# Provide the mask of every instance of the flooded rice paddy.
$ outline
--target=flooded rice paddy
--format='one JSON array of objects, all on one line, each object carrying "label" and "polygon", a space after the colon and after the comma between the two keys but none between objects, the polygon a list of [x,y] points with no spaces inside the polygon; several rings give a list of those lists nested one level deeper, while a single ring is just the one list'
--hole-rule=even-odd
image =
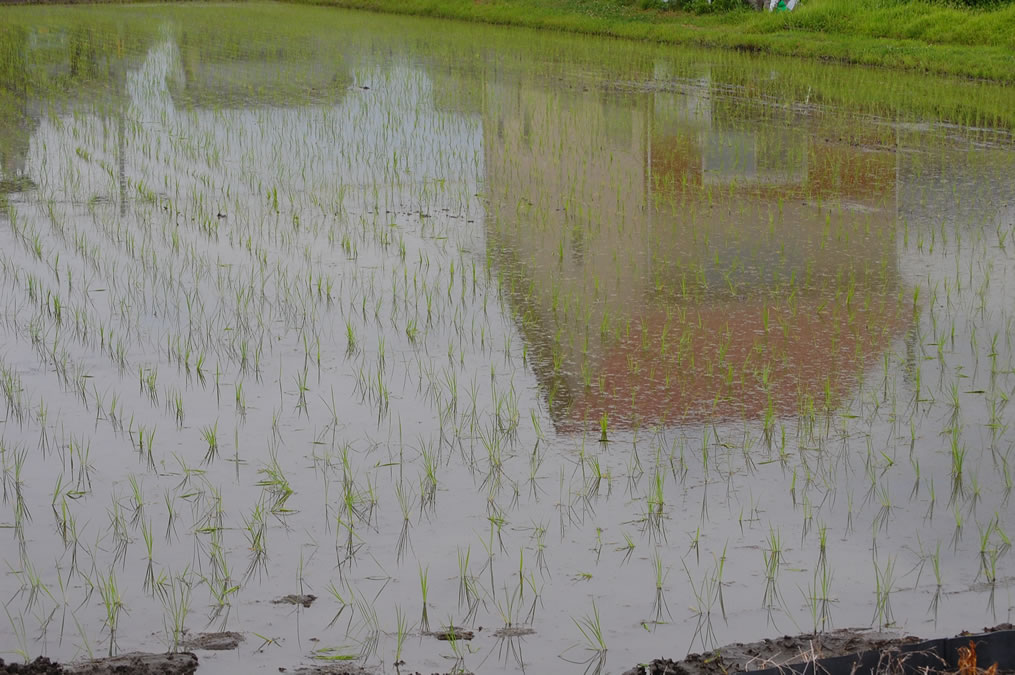
[{"label": "flooded rice paddy", "polygon": [[937,636],[1013,618],[1013,349],[1015,273],[1015,167],[1010,92],[988,84],[321,9],[256,5],[5,9],[0,44],[0,454],[2,458],[0,644],[9,659],[44,654],[61,659],[186,645],[198,632],[235,631],[245,638],[234,651],[201,651],[201,672],[272,671],[305,663],[352,662],[381,671],[620,672],[642,661],[790,632],[868,625]]}]

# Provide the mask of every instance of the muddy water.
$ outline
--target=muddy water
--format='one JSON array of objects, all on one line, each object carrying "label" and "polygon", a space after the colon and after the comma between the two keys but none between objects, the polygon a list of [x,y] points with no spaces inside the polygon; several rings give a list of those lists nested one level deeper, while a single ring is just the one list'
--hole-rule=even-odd
[{"label": "muddy water", "polygon": [[201,672],[269,671],[346,656],[377,671],[447,671],[620,672],[639,662],[775,634],[855,625],[946,635],[1011,619],[1012,312],[1015,160],[1003,92],[985,85],[542,34],[274,5],[7,10],[0,90],[2,369],[3,546],[4,650],[67,659],[119,651],[163,649],[202,631],[236,631],[246,638],[235,651],[201,652]]}]

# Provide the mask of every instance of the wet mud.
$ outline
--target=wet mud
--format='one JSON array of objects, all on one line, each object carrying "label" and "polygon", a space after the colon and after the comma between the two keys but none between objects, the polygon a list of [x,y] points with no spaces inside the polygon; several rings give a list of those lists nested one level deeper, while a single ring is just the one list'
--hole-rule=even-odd
[{"label": "wet mud", "polygon": [[181,645],[187,651],[201,650],[218,651],[225,651],[237,649],[240,643],[245,640],[244,635],[240,633],[231,631],[223,631],[225,632],[202,633],[186,638]]},{"label": "wet mud", "polygon": [[[656,659],[625,671],[622,675],[726,675],[730,673],[762,670],[873,651],[888,653],[905,646],[922,642],[925,638],[856,628],[847,628],[820,633],[811,633],[767,639],[749,643],[734,643],[705,654],[688,654],[684,660]],[[983,629],[983,633],[1012,630],[1011,624],[1001,624],[993,627]],[[964,631],[959,637],[972,634]]]},{"label": "wet mud", "polygon": [[0,659],[0,675],[16,674],[21,675],[58,675],[65,672],[60,664],[51,661],[45,657],[38,657],[32,662],[25,664],[12,663],[8,664],[2,659]]},{"label": "wet mud", "polygon": [[73,664],[60,664],[42,656],[27,664],[6,663],[0,658],[0,675],[152,675],[190,675],[197,670],[198,662],[196,655],[188,652],[160,654],[134,652],[112,657],[95,659]]}]

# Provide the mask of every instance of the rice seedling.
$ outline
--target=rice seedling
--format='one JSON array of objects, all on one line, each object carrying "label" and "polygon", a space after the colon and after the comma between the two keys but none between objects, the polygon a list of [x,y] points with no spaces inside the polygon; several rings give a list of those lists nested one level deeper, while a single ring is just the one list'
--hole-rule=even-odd
[{"label": "rice seedling", "polygon": [[586,649],[593,652],[598,657],[605,655],[607,649],[598,608],[594,600],[592,601],[592,612],[577,619],[572,617],[572,620],[579,631],[584,641],[584,645]]},{"label": "rice seedling", "polygon": [[894,590],[895,581],[894,574],[894,559],[890,558],[880,567],[874,560],[875,574],[875,613],[872,622],[882,627],[892,626],[895,622],[891,604],[891,595]]},{"label": "rice seedling", "polygon": [[427,602],[429,586],[428,584],[429,568],[424,569],[421,565],[419,571],[419,579],[421,594],[421,603],[422,607],[419,625],[424,633],[429,632],[430,628],[428,613],[428,602]]}]

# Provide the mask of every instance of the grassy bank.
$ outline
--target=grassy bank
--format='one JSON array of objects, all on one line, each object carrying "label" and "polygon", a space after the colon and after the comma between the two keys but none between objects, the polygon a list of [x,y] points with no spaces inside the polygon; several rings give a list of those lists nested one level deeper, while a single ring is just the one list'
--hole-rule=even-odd
[{"label": "grassy bank", "polygon": [[709,13],[649,9],[619,0],[294,0],[302,2],[368,10],[540,28],[678,44],[689,44],[912,70],[1015,83],[1015,5],[991,9],[968,9],[924,2],[896,2],[873,0],[805,0],[795,11],[776,14],[749,10]]}]

